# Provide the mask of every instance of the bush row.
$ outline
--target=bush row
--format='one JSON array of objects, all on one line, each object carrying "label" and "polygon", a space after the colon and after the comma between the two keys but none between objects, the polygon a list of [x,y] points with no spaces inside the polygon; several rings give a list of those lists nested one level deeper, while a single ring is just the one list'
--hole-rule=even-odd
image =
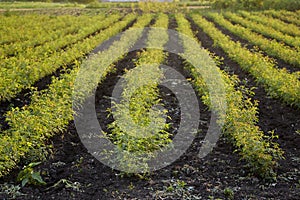
[{"label": "bush row", "polygon": [[194,15],[193,18],[199,27],[213,39],[215,45],[222,48],[231,59],[235,61],[240,65],[242,69],[248,72],[255,78],[257,82],[263,86],[269,95],[275,98],[280,98],[286,103],[293,106],[300,107],[300,88],[299,73],[294,73],[292,74],[288,73],[286,69],[278,69],[272,60],[265,56],[260,53],[255,53],[242,46],[239,42],[235,42],[231,40],[231,38],[225,35],[219,30],[213,25],[215,24],[209,22],[199,15]]},{"label": "bush row", "polygon": [[[79,98],[83,101],[87,96],[90,90],[86,91],[83,96],[77,95],[81,92],[78,87],[83,88],[95,85],[94,80],[98,82],[103,80],[108,72],[112,70],[113,66],[108,63],[101,68],[99,67],[99,63],[106,62],[101,59],[101,55],[106,55],[123,48],[128,49],[133,45],[136,40],[130,35],[124,34],[119,41],[114,42],[108,49],[101,52],[90,62],[85,64],[95,69],[95,73],[83,74],[88,81],[86,85],[76,85],[80,69],[76,65],[73,70],[69,70],[60,77],[53,79],[51,84],[47,90],[33,92],[31,99],[31,104],[20,108],[14,108],[6,114],[6,119],[11,128],[1,133],[0,144],[0,177],[6,174],[17,165],[21,158],[31,155],[31,159],[35,161],[44,158],[45,154],[43,150],[48,146],[44,145],[48,138],[60,132],[65,131],[69,121],[73,119],[73,114],[72,103],[74,98]],[[105,35],[99,34],[99,37],[103,39],[95,41],[91,46],[95,45],[114,35],[127,25],[131,21],[135,18],[135,15],[128,15],[124,20],[110,27],[110,32],[105,32]],[[150,21],[149,16],[139,18],[134,27],[145,27]],[[101,80],[97,79],[93,79],[96,73],[104,73]]]},{"label": "bush row", "polygon": [[236,14],[229,12],[227,12],[222,15],[226,17],[226,18],[235,23],[242,25],[242,26],[247,28],[252,31],[263,35],[277,40],[279,42],[284,42],[284,43],[293,47],[299,48],[300,51],[300,37],[295,37],[288,35],[285,34],[269,26],[248,20]]},{"label": "bush row", "polygon": [[294,11],[300,9],[300,2],[297,0],[211,0],[213,9],[214,8],[221,9],[234,9],[234,10],[238,9],[255,10],[270,9],[274,9],[278,10],[283,9]]},{"label": "bush row", "polygon": [[300,20],[297,16],[299,15],[297,13],[285,11],[283,10],[279,11],[273,10],[269,10],[262,12],[267,15],[272,16],[287,22],[290,23],[294,24],[298,26],[300,26]]},{"label": "bush row", "polygon": [[131,171],[141,170],[145,172],[149,172],[147,161],[156,156],[155,152],[160,150],[171,142],[170,135],[167,131],[168,125],[165,121],[166,110],[153,109],[153,106],[161,105],[161,99],[159,99],[159,92],[158,85],[163,75],[163,73],[159,66],[165,59],[166,55],[162,50],[164,46],[168,41],[168,35],[167,31],[168,25],[168,16],[164,14],[159,14],[153,28],[164,28],[162,29],[151,29],[148,34],[146,45],[148,47],[160,47],[161,49],[147,49],[138,54],[138,58],[135,62],[136,68],[126,72],[124,76],[123,91],[121,95],[122,99],[120,103],[114,103],[114,110],[113,114],[115,121],[108,125],[112,133],[106,136],[112,139],[119,150],[125,152],[122,157],[117,157],[116,161],[122,164],[124,169]]},{"label": "bush row", "polygon": [[[98,42],[101,42],[107,39],[114,34],[116,34],[124,28],[125,28],[128,23],[135,19],[134,15],[130,15],[126,16],[123,20],[109,27],[109,25],[120,18],[118,15],[112,15],[112,16],[103,21],[99,23],[102,28],[108,27],[95,36],[86,38],[75,43],[65,49],[61,49],[56,52],[52,52],[49,56],[46,54],[40,59],[38,55],[32,60],[25,58],[20,57],[15,57],[9,60],[8,63],[4,63],[8,67],[2,67],[0,70],[0,101],[9,100],[21,91],[26,88],[31,87],[32,84],[47,75],[51,74],[56,71],[60,67],[64,67],[72,63],[77,58],[81,57],[85,54],[92,50]],[[57,48],[62,44],[59,41],[57,46],[54,41],[53,45]],[[62,39],[64,40],[59,40],[64,44],[70,41]],[[43,49],[47,52],[47,45],[40,48]],[[69,40],[74,43],[74,38]],[[117,26],[120,29],[116,29]],[[43,52],[41,49],[41,53]]]},{"label": "bush row", "polygon": [[278,19],[274,18],[270,16],[267,16],[260,12],[252,12],[240,11],[237,13],[248,19],[265,25],[269,27],[272,27],[277,30],[285,34],[293,36],[300,36],[300,32],[299,28],[295,25],[284,22]]},{"label": "bush row", "polygon": [[[58,18],[55,20],[54,24],[50,22],[43,24],[37,24],[35,18],[31,19],[28,14],[25,18],[30,18],[23,24],[18,27],[14,27],[12,32],[7,32],[3,35],[11,37],[9,43],[4,44],[0,46],[0,52],[1,58],[16,56],[27,58],[36,59],[36,57],[43,57],[50,53],[60,48],[73,43],[83,38],[88,35],[93,33],[101,28],[98,22],[103,20],[105,18],[105,14],[94,17],[90,17],[86,16],[78,17],[71,16]],[[13,19],[9,22],[2,26],[11,28],[10,22],[12,24],[16,23]],[[5,62],[0,64],[3,66],[11,65],[6,58]],[[36,24],[32,28],[31,24]],[[20,33],[23,37],[18,37]],[[15,31],[16,29],[21,31]],[[19,20],[18,18],[14,20]]]},{"label": "bush row", "polygon": [[281,59],[289,64],[294,65],[292,66],[300,67],[300,54],[298,49],[292,48],[281,43],[275,40],[270,40],[266,38],[259,34],[255,33],[250,30],[239,25],[238,24],[234,25],[229,21],[225,19],[222,15],[215,13],[211,13],[207,14],[207,16],[212,19],[218,24],[231,32],[244,39],[248,41],[252,44],[256,45],[261,49],[267,53],[268,55],[276,57]]},{"label": "bush row", "polygon": [[[209,66],[209,70],[214,67],[223,81],[223,86],[225,89],[225,93],[223,96],[223,100],[221,94],[214,96],[210,93],[216,88],[215,83],[211,87],[208,85],[214,83],[211,79],[209,82],[203,79],[205,71],[203,71],[204,65],[209,65],[208,62],[198,66],[192,66],[188,62],[186,66],[193,76],[195,85],[203,101],[212,111],[220,115],[217,122],[222,128],[223,133],[230,139],[243,159],[247,162],[248,167],[257,175],[263,177],[269,177],[274,176],[274,169],[277,164],[277,160],[282,157],[282,151],[278,146],[278,144],[270,141],[273,136],[269,137],[265,135],[256,124],[258,121],[258,106],[257,102],[253,102],[249,96],[250,92],[242,92],[249,90],[240,84],[240,80],[234,75],[229,75],[215,66]],[[191,29],[189,22],[185,19],[183,15],[177,15],[178,30],[197,41],[197,39]],[[201,54],[210,53],[205,50],[191,45],[182,38],[183,40],[184,51],[183,58],[187,52],[198,52],[193,56],[201,56]],[[198,25],[200,23],[199,16],[193,15],[192,17]],[[221,104],[226,104],[227,108],[225,113],[222,113],[221,108],[222,110]],[[215,98],[218,103],[214,106],[211,98]],[[201,21],[201,25],[203,29],[205,25]],[[215,76],[210,78],[216,80]]]}]

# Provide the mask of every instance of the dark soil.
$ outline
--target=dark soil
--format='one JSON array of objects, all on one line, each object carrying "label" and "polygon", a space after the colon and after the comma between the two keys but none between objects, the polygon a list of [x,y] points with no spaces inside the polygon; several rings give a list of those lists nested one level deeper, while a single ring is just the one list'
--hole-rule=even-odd
[{"label": "dark soil", "polygon": [[[185,154],[169,166],[142,177],[135,175],[125,175],[104,165],[93,157],[82,144],[77,134],[74,122],[70,122],[67,131],[55,137],[51,140],[54,146],[52,156],[35,169],[40,170],[47,186],[25,186],[19,191],[25,194],[15,199],[213,199],[217,198],[230,199],[300,199],[300,155],[299,151],[300,137],[294,132],[300,129],[299,111],[283,104],[278,100],[270,99],[261,87],[257,85],[250,75],[242,71],[237,63],[231,61],[221,49],[212,46],[212,40],[193,24],[193,30],[198,32],[197,36],[201,41],[203,46],[218,55],[224,57],[224,63],[220,68],[225,68],[231,73],[237,74],[241,80],[246,80],[246,87],[256,86],[254,99],[259,101],[259,127],[266,132],[274,129],[279,136],[278,142],[285,152],[286,159],[281,161],[277,171],[278,176],[276,180],[265,181],[251,175],[238,156],[225,137],[221,137],[212,152],[202,159],[197,156],[202,140],[206,133],[210,122],[210,110],[199,101],[200,112],[199,131],[192,144]],[[120,75],[124,74],[124,69],[133,67],[132,59],[136,58],[136,51],[130,53],[122,60],[116,63],[116,72],[109,74],[97,90],[96,97],[96,109],[100,125],[104,128],[112,119],[106,118],[106,109],[111,106],[108,98],[111,94],[112,90]],[[183,61],[178,55],[170,54],[166,62],[167,65],[173,67],[189,79],[190,74],[183,69]],[[175,96],[168,90],[161,88],[161,97],[167,108],[179,108]],[[0,184],[5,183],[17,186],[16,179],[18,168],[9,175],[0,179]],[[174,122],[178,121],[178,112],[169,112]],[[169,28],[176,29],[176,24],[172,18]],[[9,197],[0,193],[0,199],[5,199]]]}]

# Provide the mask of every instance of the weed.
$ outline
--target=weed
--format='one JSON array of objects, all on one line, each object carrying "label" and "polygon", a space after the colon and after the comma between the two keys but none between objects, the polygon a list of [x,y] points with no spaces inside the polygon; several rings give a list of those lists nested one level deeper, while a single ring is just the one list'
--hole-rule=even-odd
[{"label": "weed", "polygon": [[24,195],[24,194],[20,192],[21,187],[19,185],[15,185],[6,183],[0,185],[0,194],[4,196],[8,196],[6,197],[14,199],[20,196]]},{"label": "weed", "polygon": [[35,172],[33,168],[34,167],[40,164],[42,162],[34,162],[36,163],[31,163],[23,168],[23,170],[19,172],[18,176],[17,177],[17,181],[21,182],[22,187],[24,187],[28,182],[28,184],[37,185],[46,185],[46,182],[44,182],[40,174],[40,172]]},{"label": "weed", "polygon": [[234,193],[232,189],[227,187],[227,188],[224,189],[224,195],[229,199],[234,199]]},{"label": "weed", "polygon": [[133,190],[135,187],[131,181],[130,184],[128,187],[129,190]]},{"label": "weed", "polygon": [[75,191],[81,192],[84,191],[80,189],[81,185],[79,182],[72,182],[66,179],[61,179],[52,186],[47,188],[46,191],[47,191],[51,189],[55,188],[61,185],[63,185],[67,188],[69,188]]}]

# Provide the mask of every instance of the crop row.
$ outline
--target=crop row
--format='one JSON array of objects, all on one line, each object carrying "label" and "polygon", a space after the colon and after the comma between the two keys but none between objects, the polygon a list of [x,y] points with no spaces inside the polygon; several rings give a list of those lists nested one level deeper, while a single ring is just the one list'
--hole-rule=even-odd
[{"label": "crop row", "polygon": [[[276,12],[278,12],[278,14],[286,16],[293,17],[297,19],[300,19],[299,15],[297,15],[297,11],[295,12],[293,12],[286,10],[283,9]],[[274,13],[276,10],[265,10],[264,13]]]},{"label": "crop row", "polygon": [[[46,31],[43,26],[37,26],[38,28],[27,33],[27,37],[32,39],[24,41],[17,41],[13,43],[0,46],[0,54],[2,58],[13,56],[21,54],[20,56],[27,58],[33,57],[32,53],[36,56],[38,51],[40,56],[50,53],[50,51],[56,50],[54,44],[58,45],[58,44],[62,43],[61,45],[67,45],[61,42],[65,39],[64,41],[69,41],[74,37],[73,41],[76,41],[76,38],[80,38],[86,35],[90,34],[99,29],[98,27],[100,23],[98,23],[104,19],[105,15],[99,15],[99,16],[87,18],[88,17],[74,17],[63,20],[65,21],[60,21],[56,22],[61,26],[54,25],[56,26],[52,26],[52,30]],[[45,45],[45,47],[37,47],[41,45]],[[51,24],[46,25],[51,27]],[[16,33],[10,33],[13,35]]]},{"label": "crop row", "polygon": [[[67,70],[60,78],[53,78],[52,82],[47,90],[39,91],[34,92],[31,98],[31,104],[20,108],[14,108],[6,114],[6,119],[11,128],[1,133],[0,144],[0,176],[7,174],[21,159],[29,155],[34,155],[36,160],[43,158],[45,152],[38,151],[45,148],[45,141],[56,133],[65,130],[70,120],[73,120],[72,100],[72,96],[80,99],[79,102],[83,101],[92,89],[89,86],[97,85],[98,82],[103,80],[108,72],[112,70],[113,66],[111,63],[116,60],[103,60],[103,55],[112,55],[119,50],[126,52],[134,43],[139,36],[132,35],[130,31],[126,31],[122,36],[119,41],[115,41],[108,49],[103,51],[92,57],[84,64],[94,70],[87,74],[81,73],[81,77],[88,82],[80,82],[84,84],[76,85],[78,77],[81,68],[75,67],[71,70]],[[130,14],[121,22],[119,22],[112,26],[106,34],[110,33],[109,37],[119,32],[128,22],[132,21],[135,16]],[[136,27],[138,28],[146,26],[151,21],[151,16],[145,15],[138,19],[132,28]],[[104,74],[99,81],[99,74]],[[88,90],[81,89],[88,87]],[[104,65],[98,65],[102,63]]]},{"label": "crop row", "polygon": [[275,17],[287,22],[294,24],[298,26],[300,26],[300,19],[299,19],[290,12],[286,11],[283,11],[283,10],[279,12],[279,11],[272,10],[269,10],[262,12],[267,15]]},{"label": "crop row", "polygon": [[234,25],[223,17],[224,16],[214,13],[209,13],[208,16],[221,26],[233,33],[244,39],[249,41],[250,43],[258,46],[259,48],[263,50],[268,54],[275,57],[279,58],[283,60],[289,64],[299,67],[300,67],[300,55],[299,51],[283,44],[278,42],[275,40],[270,40],[266,38],[265,38],[261,35],[253,32],[248,29],[243,27],[239,25]]},{"label": "crop row", "polygon": [[[9,44],[17,42],[23,42],[32,40],[33,44],[39,43],[40,38],[41,40],[43,39],[39,36],[42,32],[55,33],[55,30],[61,29],[70,25],[77,20],[81,21],[81,17],[67,16],[69,15],[55,17],[47,15],[21,15],[19,16],[15,15],[7,17],[1,14],[0,19],[0,33],[2,37],[1,40],[0,45]],[[87,19],[88,21],[88,17],[83,17]],[[34,32],[36,34],[30,34]],[[35,39],[39,39],[39,40],[35,41]]]},{"label": "crop row", "polygon": [[[16,64],[8,68],[2,67],[0,70],[0,101],[7,100],[12,98],[23,89],[26,88],[31,87],[32,84],[45,76],[50,74],[56,71],[59,67],[63,67],[68,65],[72,63],[75,59],[81,57],[93,49],[95,45],[107,39],[113,35],[121,31],[129,23],[134,20],[135,16],[132,14],[126,16],[123,20],[114,24],[108,28],[102,31],[98,34],[92,37],[87,38],[78,42],[71,46],[58,52],[52,54],[44,59],[33,61],[30,63],[22,64],[23,59],[18,60]],[[106,27],[110,25],[114,21],[119,17],[114,15],[106,20],[102,21],[102,27]]]},{"label": "crop row", "polygon": [[[6,17],[8,16],[1,15],[0,18],[0,32],[2,36],[1,40],[0,45],[7,44],[14,42],[27,40],[27,34],[23,34],[28,32],[30,31],[26,29],[27,31],[22,30],[23,28],[22,26],[26,27],[26,25],[34,30],[34,25],[26,22],[34,22],[34,20],[38,17],[34,15],[29,15],[26,17],[16,16],[12,16]],[[43,26],[45,23],[43,22],[48,22],[48,24],[54,23],[52,22],[56,20],[51,20],[49,16],[43,15],[45,16],[41,16],[41,20],[39,20],[35,23],[39,26]],[[19,26],[20,30],[16,31]],[[8,33],[9,34],[4,34],[4,33]],[[14,33],[16,34],[11,34]]]},{"label": "crop row", "polygon": [[297,106],[295,107],[300,107],[300,81],[298,80],[299,76],[297,73],[289,74],[286,69],[280,69],[276,68],[275,64],[268,58],[259,53],[254,53],[244,47],[238,42],[233,41],[214,26],[214,24],[209,22],[199,15],[194,15],[193,18],[196,24],[207,34],[213,39],[216,46],[221,47],[230,58],[235,61],[240,65],[243,70],[248,72],[255,78],[257,82],[263,86],[269,95],[275,98],[279,98],[283,100],[286,104]]},{"label": "crop row", "polygon": [[[237,150],[253,172],[263,177],[272,176],[274,167],[276,166],[277,160],[282,155],[282,151],[278,148],[278,144],[269,142],[264,134],[256,124],[258,120],[257,114],[258,114],[257,102],[252,103],[251,98],[241,91],[247,89],[240,85],[240,80],[234,75],[231,76],[217,68],[214,63],[210,63],[204,60],[204,62],[199,64],[199,66],[193,66],[187,62],[186,66],[194,78],[194,83],[197,88],[197,90],[202,97],[203,102],[214,112],[218,113],[220,115],[217,122],[221,126],[223,125],[222,130],[225,135],[230,138]],[[182,14],[176,16],[179,31],[198,42],[199,42],[192,31],[189,23]],[[182,37],[183,42],[184,51],[183,56],[184,57],[191,52],[197,52],[197,54],[191,54],[196,57],[205,57],[201,54],[210,54],[206,50],[200,49],[191,44]],[[222,93],[216,95],[212,95],[216,89],[217,75],[221,77],[223,86],[219,85],[219,87],[224,87],[225,94],[221,95]],[[202,77],[208,76],[204,74],[207,73],[211,73],[212,68],[216,68],[215,70],[216,76],[210,76],[209,77],[214,80],[206,80]],[[225,112],[222,111],[222,104],[226,104],[227,107]],[[198,16],[193,15],[193,19],[197,20]],[[218,102],[214,104],[210,103],[213,101]],[[202,68],[207,68],[206,70]]]},{"label": "crop row", "polygon": [[281,41],[291,46],[296,47],[300,47],[300,37],[293,37],[285,34],[263,24],[256,23],[239,16],[236,14],[229,12],[227,12],[223,14],[226,18],[233,22],[241,25],[247,28],[252,31],[259,33],[265,36],[273,38],[279,41]]},{"label": "crop row", "polygon": [[300,30],[297,26],[292,24],[286,23],[280,20],[269,16],[269,17],[266,16],[260,12],[251,12],[251,13],[244,11],[239,11],[238,13],[244,17],[253,21],[263,24],[268,27],[272,27],[277,30],[285,34],[287,34],[293,36],[300,36]]},{"label": "crop row", "polygon": [[[164,60],[166,55],[162,50],[156,49],[147,49],[138,54],[138,58],[135,62],[135,68],[126,72],[124,76],[124,81],[122,87],[121,102],[117,103],[113,106],[115,110],[113,114],[115,121],[108,125],[111,131],[111,135],[107,135],[121,151],[128,152],[115,159],[123,165],[122,167],[128,171],[132,171],[141,170],[146,172],[149,171],[148,166],[144,163],[155,156],[155,151],[159,150],[171,142],[170,135],[167,131],[168,127],[164,117],[166,110],[152,109],[155,105],[159,105],[161,101],[158,97],[159,93],[158,85],[163,75],[163,73],[159,66]],[[168,23],[168,16],[164,14],[159,14],[155,24],[151,27],[156,28],[149,31],[146,46],[147,48],[153,46],[163,48],[168,41],[168,35],[167,31]],[[165,28],[163,29],[155,29],[157,28]]]},{"label": "crop row", "polygon": [[[299,20],[300,20],[299,14],[298,16],[299,11],[294,12],[282,9],[282,10],[279,11],[280,14],[287,16],[293,17]],[[273,11],[272,9],[271,13]],[[268,12],[267,10],[266,12]]]},{"label": "crop row", "polygon": [[[4,58],[1,64],[2,67],[10,68],[16,65],[24,64],[29,65],[37,61],[45,59],[50,56],[57,51],[62,51],[73,44],[77,43],[82,40],[88,37],[92,34],[96,34],[99,31],[107,27],[112,24],[120,18],[120,15],[111,15],[111,16],[101,21],[103,23],[99,23],[98,19],[102,19],[102,17],[98,17],[94,18],[92,25],[82,27],[79,31],[72,33],[64,35],[61,37],[52,41],[47,42],[42,45],[34,47],[30,47],[23,51],[19,49],[20,53],[16,53],[17,55],[12,57]],[[83,26],[83,24],[79,23],[78,26]],[[15,54],[15,50],[13,52],[12,54]],[[78,24],[75,21],[74,24]],[[61,32],[62,30],[65,28],[61,28]],[[18,43],[21,44],[23,43]]]},{"label": "crop row", "polygon": [[[100,65],[107,65],[115,61],[115,57],[119,54],[126,56],[128,49],[132,47],[136,41],[140,38],[143,31],[142,28],[149,24],[154,15],[146,14],[138,18],[138,21],[131,27],[122,34],[121,40],[113,43],[108,50],[101,52],[97,53],[97,55],[92,59],[91,63],[85,64],[83,68],[82,66],[77,78],[78,80],[77,85],[75,85],[75,89],[74,98],[79,107],[83,102],[81,101],[82,97],[86,97],[92,94],[96,87],[97,89],[99,76],[102,74],[101,69],[96,68],[99,64],[96,63],[100,63]],[[118,45],[119,44],[122,46],[118,47]],[[91,72],[95,72],[92,75]],[[95,64],[92,63],[95,62]]]}]

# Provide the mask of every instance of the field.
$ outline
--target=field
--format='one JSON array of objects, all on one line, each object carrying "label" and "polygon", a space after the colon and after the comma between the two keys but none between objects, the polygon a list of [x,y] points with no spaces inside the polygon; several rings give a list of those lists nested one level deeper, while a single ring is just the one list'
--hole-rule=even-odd
[{"label": "field", "polygon": [[215,10],[207,8],[208,0],[198,4],[191,2],[176,4],[160,3],[109,4],[91,3],[87,5],[77,4],[40,3],[0,4],[0,123],[0,199],[248,199],[300,199],[300,11],[274,10],[247,11],[243,10]]}]

